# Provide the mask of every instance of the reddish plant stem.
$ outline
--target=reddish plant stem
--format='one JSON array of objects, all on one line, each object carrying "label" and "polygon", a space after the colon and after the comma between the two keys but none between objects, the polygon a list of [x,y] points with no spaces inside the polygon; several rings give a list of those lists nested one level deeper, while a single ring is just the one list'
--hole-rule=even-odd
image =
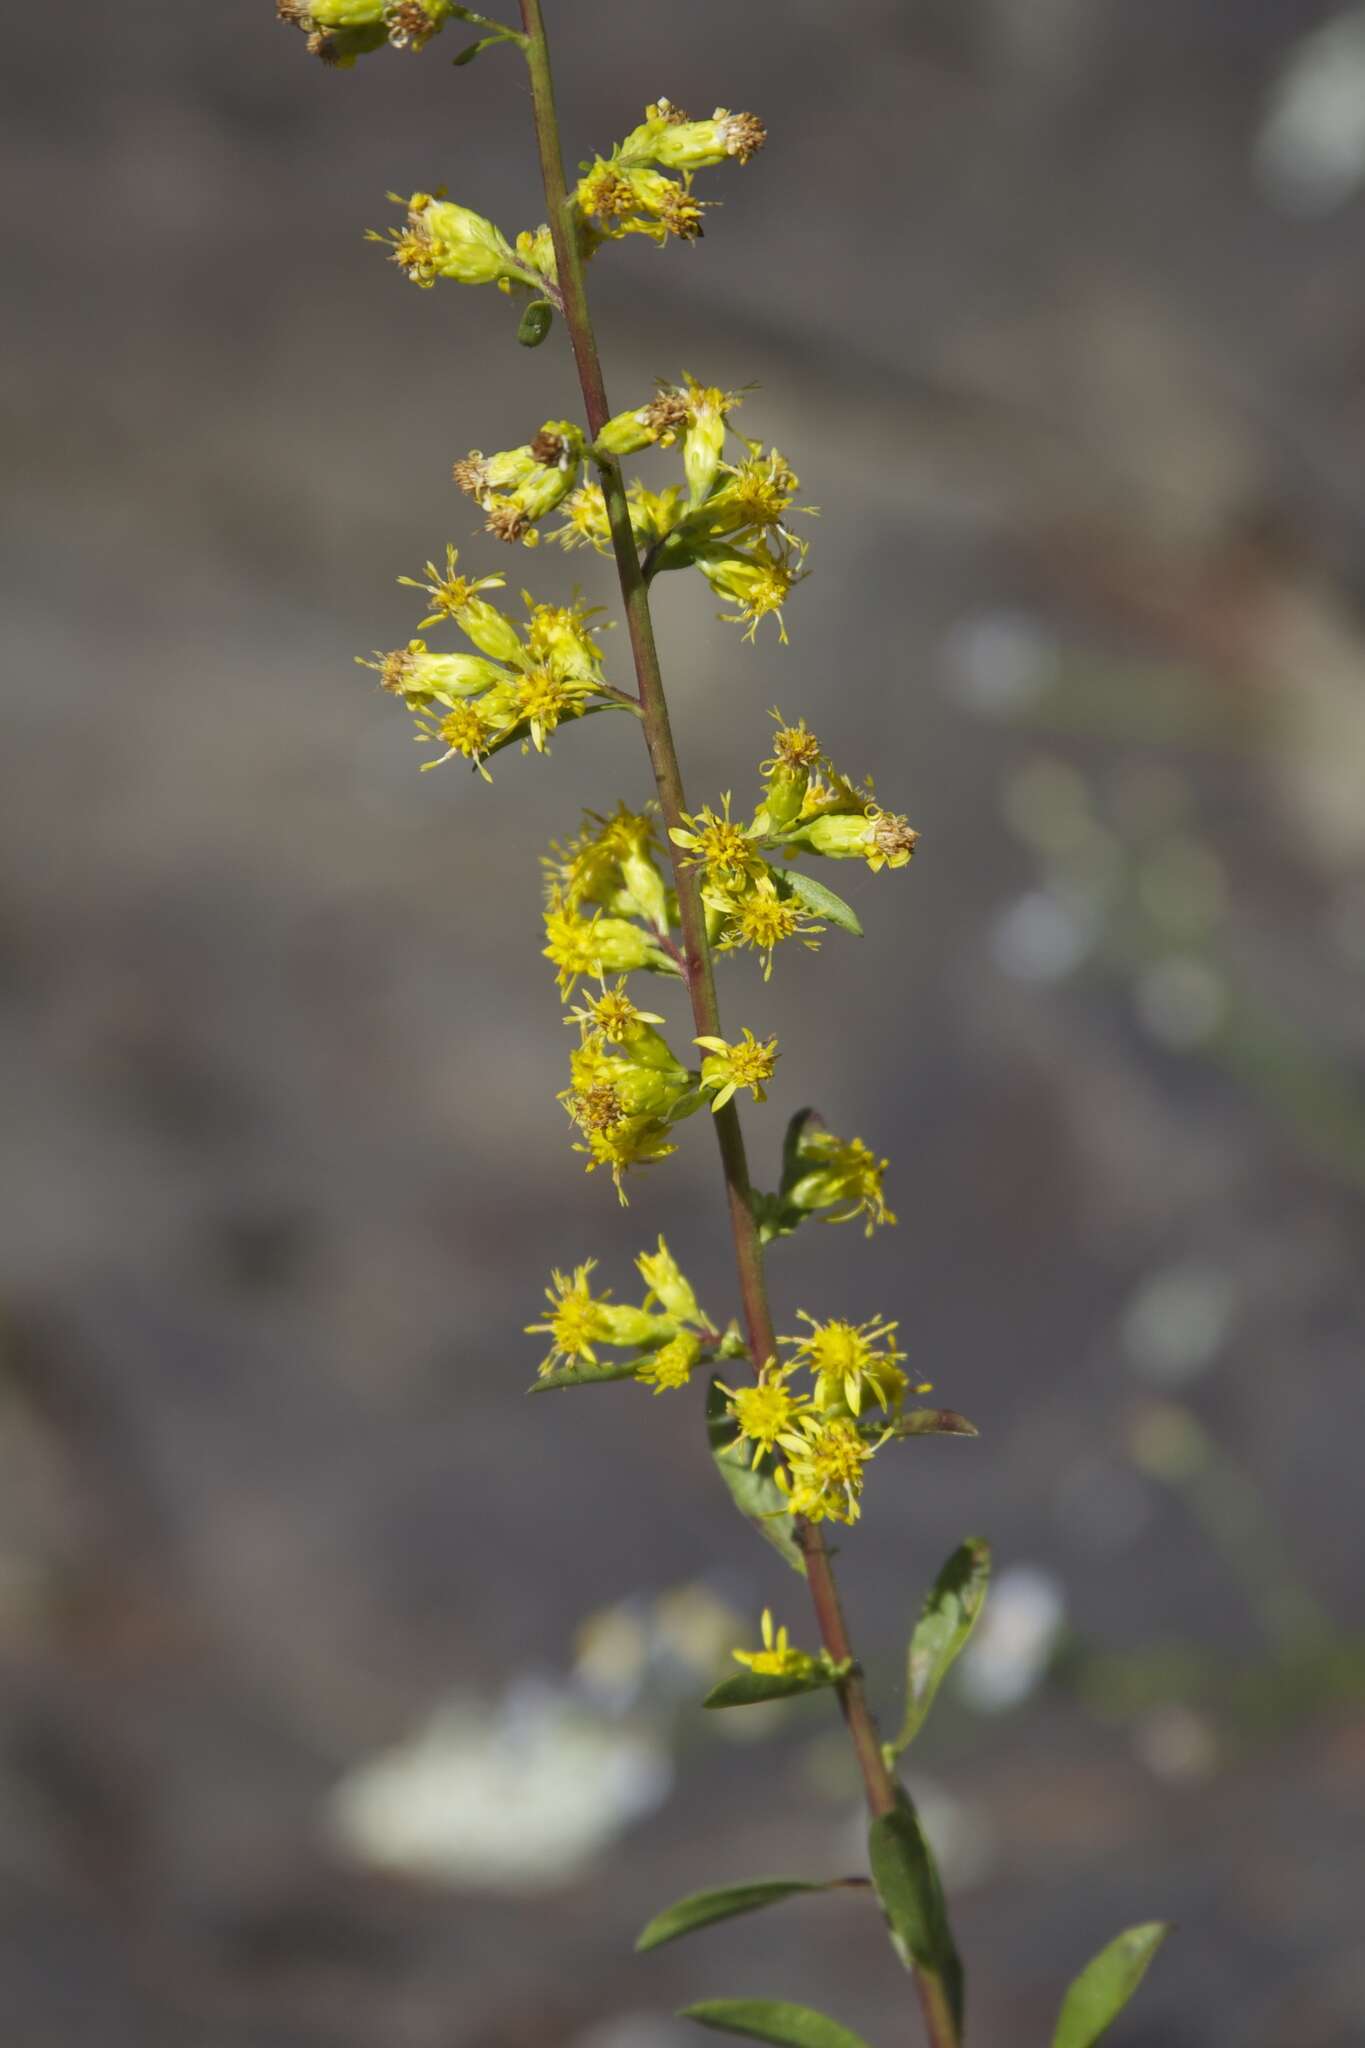
[{"label": "reddish plant stem", "polygon": [[[519,0],[540,162],[566,325],[573,351],[590,433],[596,438],[611,414],[588,304],[577,225],[565,181],[560,136],[541,0]],[[647,584],[637,550],[619,464],[610,458],[598,461],[638,687],[644,734],[665,828],[680,824],[687,808],[654,635]],[[863,1781],[867,1805],[874,1818],[890,1813],[896,1803],[895,1783],[887,1766],[849,1638],[828,1550],[819,1526],[799,1521],[795,1524],[823,1646],[836,1663],[850,1662],[851,1671],[837,1689]],[[750,1201],[750,1181],[741,1122],[733,1101],[713,1116],[721,1157],[746,1331],[755,1367],[777,1354],[761,1244]],[[682,933],[682,965],[698,1035],[721,1035],[720,1014],[697,871],[684,863],[670,840],[669,847]],[[932,2048],[956,2048],[957,2036],[936,1985],[917,1974],[916,1982]]]}]

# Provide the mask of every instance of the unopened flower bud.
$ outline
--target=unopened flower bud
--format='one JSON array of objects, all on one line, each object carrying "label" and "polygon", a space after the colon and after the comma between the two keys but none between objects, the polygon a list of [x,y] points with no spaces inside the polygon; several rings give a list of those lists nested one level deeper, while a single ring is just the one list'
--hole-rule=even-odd
[{"label": "unopened flower bud", "polygon": [[635,1262],[652,1295],[656,1297],[668,1314],[683,1322],[700,1321],[700,1312],[696,1296],[661,1235],[659,1239],[657,1252],[640,1254]]},{"label": "unopened flower bud", "polygon": [[622,1347],[642,1346],[669,1341],[676,1332],[676,1325],[671,1317],[654,1315],[643,1309],[624,1304],[608,1304],[603,1305],[602,1313],[611,1334],[604,1340]]},{"label": "unopened flower bud", "polygon": [[520,637],[509,619],[486,599],[474,597],[460,607],[455,616],[460,628],[475,647],[495,660],[516,662],[524,653]]}]

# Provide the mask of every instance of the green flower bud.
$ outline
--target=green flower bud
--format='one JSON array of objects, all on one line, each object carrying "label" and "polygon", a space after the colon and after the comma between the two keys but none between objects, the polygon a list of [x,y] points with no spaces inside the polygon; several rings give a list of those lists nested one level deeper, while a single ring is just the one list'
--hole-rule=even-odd
[{"label": "green flower bud", "polygon": [[650,424],[648,407],[641,407],[617,415],[608,420],[596,438],[594,449],[601,455],[618,457],[632,455],[653,444],[657,437]]},{"label": "green flower bud", "polygon": [[696,388],[692,394],[691,417],[683,443],[683,462],[689,488],[689,505],[694,508],[702,503],[714,484],[719,471],[725,436],[725,407],[722,394],[717,390]]},{"label": "green flower bud", "polygon": [[766,129],[758,117],[747,113],[733,114],[718,108],[710,119],[692,121],[676,117],[662,127],[653,144],[653,160],[671,170],[688,171],[717,165],[732,157],[744,164],[766,141]]},{"label": "green flower bud", "polygon": [[466,636],[480,651],[496,660],[516,662],[524,658],[524,649],[519,635],[509,619],[488,601],[475,597],[459,607],[455,614],[456,621]]},{"label": "green flower bud", "polygon": [[666,886],[656,866],[646,853],[640,850],[627,854],[620,862],[621,877],[631,900],[643,917],[659,931],[668,931],[668,907]]},{"label": "green flower bud", "polygon": [[815,818],[801,835],[801,842],[816,853],[832,859],[866,858],[871,832],[869,822],[864,814],[823,815]]},{"label": "green flower bud", "polygon": [[308,33],[310,50],[328,62],[348,68],[358,56],[385,44],[421,49],[452,11],[450,0],[277,0],[278,18]]},{"label": "green flower bud", "polygon": [[395,651],[366,666],[377,667],[384,688],[407,699],[433,699],[450,704],[485,691],[507,680],[506,671],[483,657],[430,651],[422,640],[412,640],[405,649]]},{"label": "green flower bud", "polygon": [[695,1293],[668,1248],[664,1239],[660,1235],[657,1253],[641,1253],[635,1262],[649,1289],[669,1315],[682,1322],[699,1322],[701,1314]]},{"label": "green flower bud", "polygon": [[771,775],[765,783],[764,810],[766,814],[769,831],[774,834],[786,832],[799,818],[809,780],[809,772],[782,768]]},{"label": "green flower bud", "polygon": [[661,958],[660,949],[647,933],[629,921],[610,917],[600,917],[593,925],[594,951],[603,971],[623,973],[659,965]]},{"label": "green flower bud", "polygon": [[671,1317],[659,1316],[625,1304],[616,1305],[608,1302],[601,1305],[600,1312],[611,1333],[604,1340],[620,1347],[642,1347],[669,1341],[677,1332],[677,1325]]}]

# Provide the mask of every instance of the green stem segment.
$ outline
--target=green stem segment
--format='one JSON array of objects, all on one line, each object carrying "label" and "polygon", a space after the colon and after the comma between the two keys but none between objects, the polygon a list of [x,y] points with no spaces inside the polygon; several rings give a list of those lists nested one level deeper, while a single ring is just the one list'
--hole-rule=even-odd
[{"label": "green stem segment", "polygon": [[[565,180],[552,74],[541,0],[520,0],[538,149],[563,306],[591,436],[595,439],[611,415],[587,298],[577,224]],[[665,827],[681,824],[686,805],[653,629],[647,585],[637,551],[619,463],[605,458],[599,466],[638,686],[644,735]],[[873,1818],[892,1812],[897,1800],[848,1635],[829,1554],[820,1527],[799,1521],[797,1529],[822,1642],[833,1661],[854,1667],[837,1688]],[[733,1101],[712,1117],[720,1148],[745,1324],[755,1366],[777,1355],[758,1230],[751,1207],[747,1157],[739,1115]],[[712,958],[696,869],[683,864],[670,840],[670,855],[679,906],[683,961],[697,1035],[722,1035]],[[931,2048],[956,2048],[957,2034],[934,1982],[916,1977]]]}]

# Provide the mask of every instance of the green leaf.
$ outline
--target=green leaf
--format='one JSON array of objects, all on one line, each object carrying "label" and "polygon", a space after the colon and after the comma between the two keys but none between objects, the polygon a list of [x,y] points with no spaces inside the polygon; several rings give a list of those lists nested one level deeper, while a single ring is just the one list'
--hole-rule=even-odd
[{"label": "green leaf", "polygon": [[708,1435],[716,1466],[740,1513],[746,1517],[796,1572],[805,1575],[805,1562],[796,1540],[792,1518],[786,1510],[786,1499],[772,1476],[772,1460],[762,1457],[755,1468],[747,1463],[747,1450],[739,1457],[727,1450],[736,1440],[736,1427],[727,1410],[727,1395],[714,1377],[709,1386],[706,1411]]},{"label": "green leaf", "polygon": [[523,347],[536,348],[547,338],[553,323],[553,308],[549,302],[543,299],[535,299],[530,302],[523,311],[517,330],[516,339]]},{"label": "green leaf", "polygon": [[1070,1985],[1062,2004],[1051,2048],[1087,2048],[1100,2039],[1136,1992],[1155,1954],[1170,1931],[1168,1922],[1141,1923],[1124,1931],[1096,1955]]},{"label": "green leaf", "polygon": [[992,1557],[988,1543],[980,1539],[967,1539],[946,1562],[926,1598],[909,1644],[906,1712],[900,1732],[891,1748],[897,1754],[909,1745],[926,1718],[943,1679],[966,1644],[985,1603]]},{"label": "green leaf", "polygon": [[948,2009],[957,2032],[961,2032],[963,1988],[962,1969],[951,1934],[940,1879],[912,1802],[902,1788],[897,1789],[897,1807],[890,1813],[874,1819],[869,1830],[869,1850],[872,1879],[887,1920],[893,1945],[907,1969],[915,1968],[933,1981]]},{"label": "green leaf", "polygon": [[627,1360],[603,1365],[583,1365],[561,1368],[537,1379],[527,1390],[532,1394],[573,1387],[605,1384],[633,1377],[640,1368],[649,1362],[650,1353],[636,1354]]},{"label": "green leaf", "polygon": [[808,1674],[783,1674],[761,1673],[746,1669],[718,1684],[702,1702],[703,1707],[709,1709],[743,1706],[794,1697],[829,1687],[837,1682],[836,1673],[817,1664]]},{"label": "green leaf", "polygon": [[720,1921],[779,1903],[793,1896],[824,1891],[834,1887],[826,1883],[786,1880],[761,1880],[693,1894],[680,1900],[652,1919],[636,1939],[636,1952],[646,1952],[684,1935]]},{"label": "green leaf", "polygon": [[[948,1409],[919,1408],[904,1412],[891,1426],[890,1435],[895,1439],[928,1435],[946,1435],[976,1438],[979,1433],[976,1426],[958,1412]],[[886,1430],[873,1419],[860,1425],[863,1434],[880,1438]]]},{"label": "green leaf", "polygon": [[807,2007],[775,2001],[754,1999],[722,1999],[706,2001],[681,2009],[679,2016],[695,2021],[702,2026],[774,2044],[779,2048],[867,2048],[862,2039],[835,2021]]},{"label": "green leaf", "polygon": [[834,892],[802,871],[794,868],[782,871],[782,879],[808,910],[856,936],[863,936],[863,928],[853,908]]}]

